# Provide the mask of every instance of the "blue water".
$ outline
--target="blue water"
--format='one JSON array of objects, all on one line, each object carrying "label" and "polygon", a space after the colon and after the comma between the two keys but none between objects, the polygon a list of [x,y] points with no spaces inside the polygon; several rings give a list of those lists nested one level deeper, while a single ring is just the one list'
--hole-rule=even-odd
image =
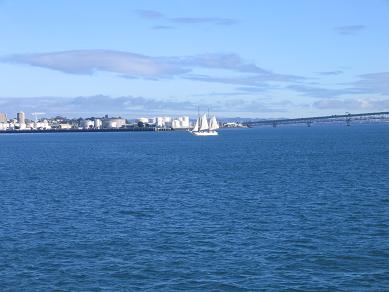
[{"label": "blue water", "polygon": [[0,135],[0,291],[117,291],[132,290],[169,291],[246,291],[295,289],[303,291],[338,290],[350,291],[369,290],[389,290],[389,125],[333,126],[265,128],[221,131],[218,137],[194,137],[184,132],[21,134]]}]

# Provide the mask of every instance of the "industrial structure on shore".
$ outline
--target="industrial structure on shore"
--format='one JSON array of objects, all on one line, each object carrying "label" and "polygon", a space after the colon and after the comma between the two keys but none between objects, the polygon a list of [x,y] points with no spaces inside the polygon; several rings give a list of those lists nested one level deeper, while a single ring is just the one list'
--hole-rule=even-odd
[{"label": "industrial structure on shore", "polygon": [[171,117],[166,116],[162,117],[145,118],[145,117],[132,120],[128,120],[121,117],[110,117],[106,115],[103,117],[97,117],[70,119],[58,116],[53,118],[37,118],[38,115],[44,115],[44,113],[31,113],[36,119],[27,119],[24,112],[18,112],[15,118],[9,119],[6,113],[0,113],[0,132],[11,132],[21,131],[25,132],[30,131],[61,131],[70,130],[74,131],[79,130],[114,130],[123,129],[148,130],[152,129],[161,130],[187,130],[193,127],[191,122],[189,116]]}]

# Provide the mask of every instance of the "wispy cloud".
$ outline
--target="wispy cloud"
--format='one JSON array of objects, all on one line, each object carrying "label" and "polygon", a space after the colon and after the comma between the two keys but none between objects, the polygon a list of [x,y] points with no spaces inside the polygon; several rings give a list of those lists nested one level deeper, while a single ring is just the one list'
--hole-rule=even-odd
[{"label": "wispy cloud", "polygon": [[231,70],[239,72],[248,73],[271,74],[271,72],[259,67],[254,64],[246,62],[237,54],[204,54],[188,57],[183,60],[183,63],[194,66],[207,68],[222,69]]},{"label": "wispy cloud", "polygon": [[326,109],[324,110],[331,109],[342,109],[346,111],[349,110],[375,110],[380,111],[380,110],[389,108],[389,99],[384,99],[362,98],[356,99],[326,99],[317,101],[313,103],[313,107],[320,109]]},{"label": "wispy cloud", "polygon": [[365,29],[367,27],[364,25],[345,25],[347,26],[343,26],[335,27],[334,30],[338,33],[342,35],[354,35]]},{"label": "wispy cloud", "polygon": [[170,30],[175,28],[173,26],[163,25],[155,25],[157,26],[153,26],[152,29],[157,30]]},{"label": "wispy cloud", "polygon": [[[194,74],[187,74],[182,77],[185,79],[197,81],[216,83],[238,85],[247,86],[251,86],[252,91],[265,88],[269,88],[268,82],[296,82],[304,79],[304,77],[297,76],[291,75],[286,75],[274,73],[268,74],[242,75],[230,77],[223,77],[206,75]],[[246,86],[245,92],[249,90]]]},{"label": "wispy cloud", "polygon": [[263,84],[262,86],[248,87],[237,87],[236,90],[240,91],[242,94],[242,92],[248,94],[256,94],[260,92],[264,92],[270,89],[276,89],[276,87],[275,86],[271,86],[267,84]]},{"label": "wispy cloud", "polygon": [[237,112],[254,114],[252,113],[273,113],[277,112],[279,113],[286,112],[287,106],[290,106],[290,102],[280,101],[282,102],[265,102],[261,100],[233,99],[229,99],[221,102],[222,106],[221,108],[228,112],[232,110]]},{"label": "wispy cloud", "polygon": [[164,16],[161,12],[153,10],[135,10],[134,12],[139,16],[142,18],[149,19],[160,19],[164,17]]},{"label": "wispy cloud", "polygon": [[359,80],[355,82],[352,83],[354,87],[358,88],[362,91],[367,93],[371,93],[385,95],[389,95],[389,72],[377,72],[379,73],[374,73],[359,75]]},{"label": "wispy cloud", "polygon": [[336,70],[332,71],[328,71],[318,72],[319,75],[328,76],[335,75],[339,75],[343,73],[343,71],[339,70]]},{"label": "wispy cloud", "polygon": [[301,84],[294,84],[286,87],[286,89],[292,90],[300,93],[304,95],[305,96],[312,98],[324,98],[329,99],[337,97],[343,95],[356,93],[360,93],[361,92],[357,89],[352,87],[344,88],[328,88],[312,86]]},{"label": "wispy cloud", "polygon": [[229,18],[209,17],[178,17],[174,18],[170,18],[169,20],[174,23],[183,24],[204,24],[223,25],[232,25],[236,23],[237,23],[237,21],[233,19]]},{"label": "wispy cloud", "polygon": [[219,26],[228,26],[237,23],[237,20],[231,18],[213,17],[214,16],[206,17],[191,17],[187,16],[173,17],[167,17],[162,13],[158,11],[154,10],[135,10],[134,12],[140,17],[147,20],[161,20],[173,24],[195,25],[200,24],[209,24]]},{"label": "wispy cloud", "polygon": [[379,73],[374,73],[359,75],[357,80],[352,82],[343,83],[337,84],[337,88],[330,87],[330,88],[326,87],[314,86],[303,84],[295,84],[289,85],[285,88],[301,93],[307,97],[332,99],[347,95],[376,94],[385,96],[389,96],[389,72],[377,72]]}]

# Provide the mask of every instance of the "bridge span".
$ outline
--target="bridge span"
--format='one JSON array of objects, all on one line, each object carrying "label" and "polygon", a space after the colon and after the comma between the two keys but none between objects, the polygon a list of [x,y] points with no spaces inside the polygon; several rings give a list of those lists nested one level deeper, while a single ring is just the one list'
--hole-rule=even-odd
[{"label": "bridge span", "polygon": [[312,123],[328,123],[345,122],[348,127],[352,121],[357,121],[361,122],[366,121],[389,121],[389,112],[372,112],[370,113],[362,113],[356,114],[346,113],[342,115],[317,116],[311,117],[296,118],[286,119],[270,119],[247,121],[242,124],[250,127],[255,126],[264,126],[269,125],[275,127],[279,125],[286,124],[306,124],[309,128]]}]

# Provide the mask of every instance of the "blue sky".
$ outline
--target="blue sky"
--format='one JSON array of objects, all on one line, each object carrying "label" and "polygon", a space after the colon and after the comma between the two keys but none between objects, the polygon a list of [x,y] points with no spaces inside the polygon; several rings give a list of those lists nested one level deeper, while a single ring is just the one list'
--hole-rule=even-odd
[{"label": "blue sky", "polygon": [[199,106],[226,117],[292,117],[335,113],[389,110],[389,0],[296,0],[188,1],[86,1],[22,1],[0,0],[0,110],[12,115],[17,111],[41,111],[76,116],[115,114],[131,117],[148,114],[194,114]]}]

